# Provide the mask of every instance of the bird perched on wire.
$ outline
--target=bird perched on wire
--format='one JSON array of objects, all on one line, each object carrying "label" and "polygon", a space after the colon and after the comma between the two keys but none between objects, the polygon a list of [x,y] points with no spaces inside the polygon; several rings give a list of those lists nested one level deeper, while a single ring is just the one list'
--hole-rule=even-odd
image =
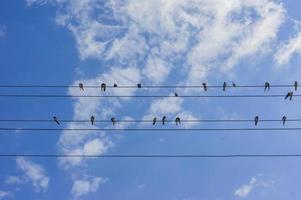
[{"label": "bird perched on wire", "polygon": [[283,125],[285,125],[287,118],[288,117],[284,116],[283,115],[282,120]]},{"label": "bird perched on wire", "polygon": [[166,116],[163,116],[162,120],[162,124],[165,125],[166,121]]},{"label": "bird perched on wire", "polygon": [[225,91],[227,86],[227,83],[225,81],[223,84],[223,91]]},{"label": "bird perched on wire", "polygon": [[91,116],[90,121],[91,121],[91,125],[94,125],[95,119],[95,117],[93,116]]},{"label": "bird perched on wire", "polygon": [[112,116],[111,121],[113,125],[114,126],[115,126],[116,120],[114,116],[113,118]]},{"label": "bird perched on wire", "polygon": [[264,91],[268,90],[269,92],[270,88],[270,83],[269,82],[265,82],[265,84]]},{"label": "bird perched on wire", "polygon": [[112,86],[115,88],[117,88],[118,87],[116,83]]},{"label": "bird perched on wire", "polygon": [[177,116],[175,120],[176,126],[179,124],[180,124],[180,118],[178,117]]},{"label": "bird perched on wire", "polygon": [[138,88],[142,88],[142,84],[140,83],[138,83],[137,86]]},{"label": "bird perched on wire", "polygon": [[175,97],[178,97],[178,95],[175,91],[175,95],[174,93]]},{"label": "bird perched on wire", "polygon": [[293,96],[293,92],[288,92],[285,98],[285,100],[289,98],[290,102],[291,101]]},{"label": "bird perched on wire", "polygon": [[255,121],[255,125],[256,127],[259,121],[259,117],[257,115],[254,120]]},{"label": "bird perched on wire", "polygon": [[59,125],[60,125],[60,123],[57,117],[55,116],[53,116],[53,121]]},{"label": "bird perched on wire", "polygon": [[207,91],[208,90],[207,85],[206,83],[201,84],[203,85],[204,92],[205,91]]},{"label": "bird perched on wire", "polygon": [[152,125],[155,125],[157,120],[156,116],[155,118],[154,116]]},{"label": "bird perched on wire", "polygon": [[105,92],[106,90],[106,85],[107,84],[103,83],[101,85],[101,91]]},{"label": "bird perched on wire", "polygon": [[294,88],[296,92],[298,88],[298,82],[296,80],[294,83]]},{"label": "bird perched on wire", "polygon": [[79,83],[79,86],[80,90],[84,91],[84,87],[83,83]]},{"label": "bird perched on wire", "polygon": [[232,87],[236,87],[236,85],[232,80]]}]

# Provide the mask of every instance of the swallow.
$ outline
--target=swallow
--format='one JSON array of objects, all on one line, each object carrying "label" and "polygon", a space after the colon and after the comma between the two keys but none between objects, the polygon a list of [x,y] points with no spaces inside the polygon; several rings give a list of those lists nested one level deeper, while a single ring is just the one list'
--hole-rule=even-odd
[{"label": "swallow", "polygon": [[142,84],[140,83],[138,83],[137,86],[138,88],[142,88]]},{"label": "swallow", "polygon": [[268,90],[269,92],[270,88],[270,83],[269,82],[265,82],[264,91]]},{"label": "swallow", "polygon": [[176,127],[179,123],[180,125],[180,118],[178,117],[176,117],[175,121],[176,123]]},{"label": "swallow", "polygon": [[162,119],[162,123],[164,126],[166,121],[166,117],[165,115]]},{"label": "swallow", "polygon": [[116,121],[114,117],[113,118],[112,116],[111,121],[113,125],[114,127],[116,122]]},{"label": "swallow", "polygon": [[60,123],[57,117],[55,116],[53,116],[53,121],[59,125],[60,125]]},{"label": "swallow", "polygon": [[152,125],[155,125],[157,120],[156,116],[155,118],[154,116]]},{"label": "swallow", "polygon": [[112,86],[115,88],[117,88],[118,87],[116,83]]},{"label": "swallow", "polygon": [[106,85],[107,84],[103,83],[101,85],[101,91],[105,92],[106,90]]},{"label": "swallow", "polygon": [[233,81],[232,83],[232,87],[236,87],[236,85]]},{"label": "swallow", "polygon": [[205,92],[206,91],[208,90],[207,84],[205,83],[202,84]]},{"label": "swallow", "polygon": [[297,91],[298,87],[298,82],[296,81],[295,80],[294,85],[295,91]]},{"label": "swallow", "polygon": [[79,83],[79,86],[80,90],[84,91],[84,87],[83,83]]},{"label": "swallow", "polygon": [[255,122],[255,126],[257,126],[259,119],[259,117],[257,115],[254,120]]},{"label": "swallow", "polygon": [[175,97],[178,97],[178,95],[175,91],[175,95],[174,93]]},{"label": "swallow", "polygon": [[91,116],[90,121],[91,121],[91,125],[94,125],[95,119],[95,117],[93,116]]},{"label": "swallow", "polygon": [[291,102],[293,96],[293,92],[288,92],[285,98],[285,101],[288,97]]},{"label": "swallow", "polygon": [[284,116],[282,118],[283,125],[285,125],[287,118],[288,117]]},{"label": "swallow", "polygon": [[226,82],[224,82],[223,85],[223,91],[225,91],[227,86]]}]

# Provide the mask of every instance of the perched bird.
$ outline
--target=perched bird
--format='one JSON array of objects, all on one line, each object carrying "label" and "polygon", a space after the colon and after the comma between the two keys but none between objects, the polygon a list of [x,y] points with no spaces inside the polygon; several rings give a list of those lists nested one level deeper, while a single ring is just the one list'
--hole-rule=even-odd
[{"label": "perched bird", "polygon": [[112,116],[111,121],[113,125],[114,127],[116,122],[116,121],[114,117],[113,118]]},{"label": "perched bird", "polygon": [[292,101],[293,93],[293,92],[288,92],[285,98],[285,101],[288,97],[290,101],[291,99]]},{"label": "perched bird", "polygon": [[235,87],[236,87],[236,85],[233,81],[232,83],[232,86]]},{"label": "perched bird", "polygon": [[287,118],[288,117],[284,116],[282,118],[283,125],[285,125]]},{"label": "perched bird", "polygon": [[265,86],[264,91],[268,90],[269,92],[270,88],[270,83],[269,82],[265,82]]},{"label": "perched bird", "polygon": [[175,91],[175,95],[174,93],[175,97],[178,97],[178,95]]},{"label": "perched bird", "polygon": [[166,121],[166,117],[165,115],[162,119],[162,123],[164,126]]},{"label": "perched bird", "polygon": [[93,116],[91,116],[90,121],[91,121],[91,125],[94,125],[95,119],[95,117]]},{"label": "perched bird", "polygon": [[116,82],[113,86],[115,89],[117,86]]},{"label": "perched bird", "polygon": [[142,88],[142,84],[140,83],[138,83],[137,86],[138,88]]},{"label": "perched bird", "polygon": [[227,86],[226,82],[224,82],[223,85],[223,91],[225,91]]},{"label": "perched bird", "polygon": [[257,115],[254,120],[255,122],[255,126],[257,126],[259,119],[259,117]]},{"label": "perched bird", "polygon": [[207,85],[206,83],[201,84],[203,85],[204,91],[207,91],[208,90]]},{"label": "perched bird", "polygon": [[106,85],[107,84],[103,83],[101,85],[101,91],[105,92],[106,90]]},{"label": "perched bird", "polygon": [[53,121],[59,125],[60,125],[60,123],[57,117],[55,116],[53,116]]},{"label": "perched bird", "polygon": [[155,125],[157,120],[156,116],[155,118],[154,116],[152,125]]},{"label": "perched bird", "polygon": [[83,83],[79,83],[79,86],[80,90],[84,91],[84,87]]},{"label": "perched bird", "polygon": [[298,86],[298,82],[296,81],[295,80],[294,85],[295,91],[297,91]]},{"label": "perched bird", "polygon": [[176,123],[176,127],[179,123],[180,125],[180,118],[178,117],[176,117],[175,121]]}]

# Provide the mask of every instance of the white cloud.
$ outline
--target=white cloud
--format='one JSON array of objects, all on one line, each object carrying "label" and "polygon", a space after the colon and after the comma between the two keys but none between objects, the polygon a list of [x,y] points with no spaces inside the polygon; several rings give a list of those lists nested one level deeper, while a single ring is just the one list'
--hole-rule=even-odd
[{"label": "white cloud", "polygon": [[16,185],[22,184],[28,181],[25,177],[12,176],[8,176],[7,178],[6,176],[5,183],[8,184],[18,184]]},{"label": "white cloud", "polygon": [[32,162],[22,157],[18,157],[16,160],[16,161],[18,168],[22,170],[27,178],[30,180],[37,191],[43,191],[47,190],[50,178],[45,174],[45,171],[43,167],[42,166]]},{"label": "white cloud", "polygon": [[91,177],[89,181],[88,179],[82,180],[75,180],[73,184],[71,192],[74,197],[79,197],[87,194],[92,192],[96,192],[101,184],[103,184],[107,182],[108,180],[107,178],[97,177],[93,177],[92,179]]},{"label": "white cloud", "polygon": [[6,31],[6,26],[2,25],[0,25],[0,38],[1,38],[5,37],[7,30]]},{"label": "white cloud", "polygon": [[0,200],[2,199],[6,199],[11,198],[13,197],[13,193],[12,193],[8,191],[1,191],[0,189]]},{"label": "white cloud", "polygon": [[26,6],[30,7],[31,6],[34,4],[42,5],[47,3],[49,0],[26,0]]},{"label": "white cloud", "polygon": [[286,43],[281,46],[280,47],[274,56],[274,59],[278,65],[279,66],[286,64],[288,64],[288,63],[294,54],[300,54],[301,52],[301,33],[298,33],[298,34],[291,38]]}]

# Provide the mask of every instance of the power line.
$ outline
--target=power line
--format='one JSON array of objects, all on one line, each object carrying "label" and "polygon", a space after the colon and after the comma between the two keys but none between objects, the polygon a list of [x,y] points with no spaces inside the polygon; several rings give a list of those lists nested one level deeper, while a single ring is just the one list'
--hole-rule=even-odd
[{"label": "power line", "polygon": [[149,154],[143,155],[135,154],[121,155],[123,154],[107,155],[90,155],[70,154],[0,154],[0,157],[4,158],[7,157],[29,157],[50,158],[282,158],[297,157],[301,157],[301,154],[175,154],[171,155],[165,154]]},{"label": "power line", "polygon": [[[176,96],[164,95],[114,95],[110,96],[96,95],[67,95],[47,94],[0,94],[0,98],[278,98],[280,97],[285,99],[286,95],[279,94],[261,95],[212,95],[180,95]],[[292,95],[295,97],[300,97],[301,95]]]},{"label": "power line", "polygon": [[297,127],[293,128],[177,128],[157,128],[159,129],[153,128],[101,128],[0,128],[0,131],[68,131],[72,132],[101,131],[120,132],[124,131],[135,132],[149,132],[153,133],[158,132],[168,132],[191,131],[223,131],[221,132],[230,131],[300,131],[301,127]]}]

